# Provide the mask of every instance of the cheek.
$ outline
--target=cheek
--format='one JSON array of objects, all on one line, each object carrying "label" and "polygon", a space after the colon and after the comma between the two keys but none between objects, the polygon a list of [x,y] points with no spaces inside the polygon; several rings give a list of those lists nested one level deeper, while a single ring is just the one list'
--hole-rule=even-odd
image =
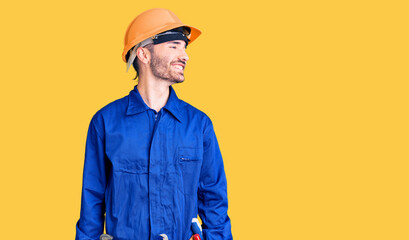
[{"label": "cheek", "polygon": [[152,65],[153,67],[158,69],[160,68],[164,69],[162,68],[166,68],[167,63],[166,59],[162,58],[160,58],[156,57],[152,59]]}]

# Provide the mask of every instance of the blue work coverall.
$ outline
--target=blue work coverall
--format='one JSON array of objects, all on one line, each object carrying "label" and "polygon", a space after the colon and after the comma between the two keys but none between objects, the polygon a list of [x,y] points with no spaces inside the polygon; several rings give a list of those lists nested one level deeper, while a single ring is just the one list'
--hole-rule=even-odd
[{"label": "blue work coverall", "polygon": [[169,87],[170,94],[166,104],[158,113],[147,106],[135,86],[129,95],[108,104],[95,114],[90,123],[87,136],[84,167],[80,218],[76,226],[76,240],[97,240],[103,232],[105,217],[106,225],[106,232],[114,237],[114,240],[162,240],[161,234],[166,234],[170,240],[188,240],[192,235],[191,220],[199,215],[202,220],[203,234],[204,240],[232,240],[230,219],[227,214],[228,207],[226,178],[221,154],[211,120],[204,113],[178,98],[173,88]]}]

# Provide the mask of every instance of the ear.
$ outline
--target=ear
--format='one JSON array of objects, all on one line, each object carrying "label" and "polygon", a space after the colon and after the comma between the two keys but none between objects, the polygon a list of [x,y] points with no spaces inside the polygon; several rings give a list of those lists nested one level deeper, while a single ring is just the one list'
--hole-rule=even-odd
[{"label": "ear", "polygon": [[149,63],[151,58],[150,52],[146,49],[142,47],[139,47],[137,50],[136,54],[139,60],[144,63]]}]

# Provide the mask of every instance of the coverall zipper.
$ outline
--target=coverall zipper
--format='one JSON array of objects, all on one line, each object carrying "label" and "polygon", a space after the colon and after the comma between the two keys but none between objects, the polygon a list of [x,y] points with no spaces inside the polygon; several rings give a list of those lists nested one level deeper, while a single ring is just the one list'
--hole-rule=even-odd
[{"label": "coverall zipper", "polygon": [[[155,121],[152,136],[150,144],[149,157],[148,177],[148,183],[149,195],[148,193],[149,199],[149,218],[150,226],[153,226],[154,223],[152,221],[152,211],[151,202],[152,200],[150,196],[150,184],[151,186],[150,179],[150,174],[151,170],[150,169],[150,165],[152,153],[152,144],[154,140],[155,135],[159,122],[161,118],[162,112],[161,114],[162,109],[158,112],[157,113],[154,109],[155,118]],[[148,232],[151,232],[151,228],[150,231]]]}]

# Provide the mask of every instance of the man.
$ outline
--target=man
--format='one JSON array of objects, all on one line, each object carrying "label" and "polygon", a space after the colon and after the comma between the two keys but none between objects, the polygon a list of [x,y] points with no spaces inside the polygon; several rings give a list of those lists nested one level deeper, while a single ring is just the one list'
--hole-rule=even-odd
[{"label": "man", "polygon": [[199,215],[203,223],[202,237],[206,240],[232,240],[230,221],[227,212],[227,187],[222,158],[211,120],[204,113],[178,98],[171,84],[184,82],[184,69],[188,60],[185,48],[201,34],[198,29],[185,25],[171,12],[165,9],[151,9],[139,15],[130,25],[125,36],[125,47],[122,57],[128,66],[133,65],[139,77],[138,83],[130,94],[105,106],[94,115],[89,126],[86,145],[80,218],[76,226],[76,240],[96,240],[103,233],[105,220],[106,232],[116,240],[160,240],[166,237],[170,240],[184,240],[193,239],[192,220]]}]

